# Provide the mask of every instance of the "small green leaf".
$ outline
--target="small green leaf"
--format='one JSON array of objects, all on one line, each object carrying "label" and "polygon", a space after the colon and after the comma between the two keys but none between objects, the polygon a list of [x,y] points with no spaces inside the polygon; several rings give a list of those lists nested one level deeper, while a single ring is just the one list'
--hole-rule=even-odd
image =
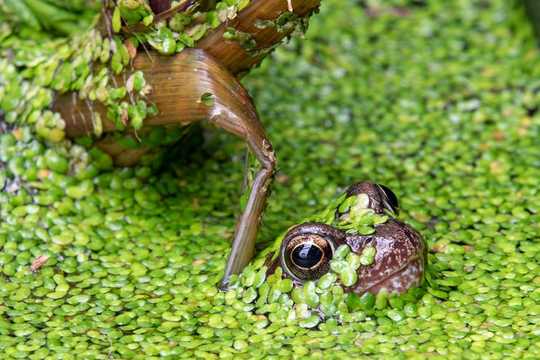
[{"label": "small green leaf", "polygon": [[359,260],[360,264],[366,266],[373,264],[375,258],[376,252],[376,248],[373,246],[366,246],[362,251]]},{"label": "small green leaf", "polygon": [[201,96],[200,101],[200,102],[206,106],[210,107],[214,105],[214,101],[215,101],[213,94],[209,93],[205,93]]},{"label": "small green leaf", "polygon": [[114,32],[117,33],[121,30],[121,25],[122,27],[121,20],[121,16],[120,9],[119,7],[115,7],[112,18],[112,27]]}]

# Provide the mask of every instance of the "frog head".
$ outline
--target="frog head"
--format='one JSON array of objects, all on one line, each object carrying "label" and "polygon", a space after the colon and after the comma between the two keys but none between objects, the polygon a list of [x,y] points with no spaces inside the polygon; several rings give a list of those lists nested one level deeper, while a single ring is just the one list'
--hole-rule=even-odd
[{"label": "frog head", "polygon": [[283,278],[291,279],[297,288],[310,281],[317,281],[327,274],[334,274],[337,282],[345,291],[361,296],[367,293],[376,295],[383,291],[392,294],[402,294],[422,284],[426,267],[427,249],[421,235],[408,225],[396,219],[399,209],[397,197],[390,189],[382,185],[369,182],[360,182],[350,186],[345,193],[329,205],[323,212],[288,230],[274,245],[274,250],[266,257],[267,275],[274,274],[278,268]]}]

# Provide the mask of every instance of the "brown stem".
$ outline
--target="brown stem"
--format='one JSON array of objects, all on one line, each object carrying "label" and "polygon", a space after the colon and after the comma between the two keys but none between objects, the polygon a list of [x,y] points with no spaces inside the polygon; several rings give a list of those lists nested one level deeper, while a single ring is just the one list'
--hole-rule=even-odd
[{"label": "brown stem", "polygon": [[[289,32],[280,32],[276,27],[269,27],[262,29],[255,26],[256,19],[275,20],[282,14],[287,11],[287,0],[253,0],[249,6],[238,14],[235,19],[222,25],[210,33],[197,44],[197,48],[203,49],[204,53],[218,60],[221,66],[229,70],[232,74],[237,76],[260,62],[264,58],[264,53],[254,57],[247,53],[237,41],[224,41],[223,34],[227,28],[233,26],[239,30],[250,33],[256,41],[259,48],[269,47],[277,43],[287,36]],[[174,100],[169,97],[175,94],[186,93],[196,84],[187,83],[181,79],[179,74],[184,72],[177,69],[183,61],[175,61],[176,58],[182,59],[182,53],[171,56],[163,56],[153,53],[149,56],[141,51],[134,61],[134,69],[144,69],[145,77],[154,89],[147,100],[156,104],[159,110],[159,114],[153,118],[146,121],[145,125],[168,123],[173,119],[179,124],[186,118],[184,113],[190,114],[190,105],[174,106]],[[105,106],[98,102],[92,102],[90,107],[74,93],[58,95],[53,105],[54,110],[60,112],[66,123],[66,133],[71,138],[93,133],[92,118],[94,112],[99,112],[104,123],[104,132],[114,131],[115,127],[107,118]],[[320,0],[293,0],[294,13],[300,16],[307,16],[317,8]],[[120,86],[125,83],[126,73],[114,78]],[[193,77],[191,81],[198,81]]]},{"label": "brown stem", "polygon": [[[266,54],[261,54],[256,56],[252,56],[246,52],[238,42],[232,41],[223,41],[223,35],[227,28],[232,27],[240,31],[250,34],[256,42],[258,50],[268,48],[278,43],[292,32],[292,28],[287,31],[281,32],[275,27],[268,27],[262,28],[255,26],[259,20],[266,20],[275,21],[279,16],[288,11],[288,4],[286,0],[253,0],[250,5],[245,9],[234,19],[229,22],[223,24],[215,30],[204,37],[197,45],[197,47],[205,50],[217,59],[234,74],[238,74],[247,71],[262,61]],[[293,12],[300,17],[304,17],[308,16],[319,7],[320,0],[292,0]]]}]

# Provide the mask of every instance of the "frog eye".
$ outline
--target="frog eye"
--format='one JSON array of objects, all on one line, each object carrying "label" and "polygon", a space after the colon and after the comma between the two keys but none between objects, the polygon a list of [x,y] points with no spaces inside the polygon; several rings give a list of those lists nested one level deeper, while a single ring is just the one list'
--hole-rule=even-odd
[{"label": "frog eye", "polygon": [[333,228],[324,224],[303,224],[290,230],[283,240],[280,253],[280,262],[284,272],[297,281],[304,281],[317,279],[329,271],[330,261],[337,246],[336,241],[340,238],[340,234]]},{"label": "frog eye", "polygon": [[396,214],[400,213],[399,212],[399,204],[398,199],[394,192],[389,188],[386,186],[381,184],[377,184],[380,188],[382,191],[384,195],[383,202],[385,203],[385,207],[389,208],[389,210],[391,210]]},{"label": "frog eye", "polygon": [[298,244],[289,252],[290,260],[294,265],[300,269],[305,270],[310,270],[318,267],[323,259],[324,255],[324,251],[318,243],[320,238],[314,241],[307,239],[307,241],[301,242]]}]

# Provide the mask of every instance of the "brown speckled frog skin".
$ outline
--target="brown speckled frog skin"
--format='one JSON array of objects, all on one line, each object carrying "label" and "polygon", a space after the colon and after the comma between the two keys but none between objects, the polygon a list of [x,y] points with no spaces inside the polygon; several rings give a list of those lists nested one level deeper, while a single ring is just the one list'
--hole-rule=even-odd
[{"label": "brown speckled frog skin", "polygon": [[368,292],[376,294],[386,287],[388,292],[403,293],[409,289],[420,285],[424,274],[427,256],[427,249],[419,233],[408,225],[394,219],[390,219],[385,223],[377,226],[374,234],[367,236],[356,236],[346,237],[345,241],[355,253],[361,253],[366,246],[371,245],[376,248],[376,256],[373,264],[369,266],[361,266],[358,271],[359,282],[350,289],[356,293],[361,294]]},{"label": "brown speckled frog skin", "polygon": [[[283,269],[283,277],[291,278],[296,286],[300,286],[303,282],[288,271],[284,261],[284,249],[289,241],[300,236],[307,237],[321,237],[330,243],[333,250],[337,249],[340,245],[347,244],[355,254],[360,255],[366,247],[371,246],[375,248],[376,252],[373,263],[367,266],[360,266],[357,271],[358,281],[350,287],[344,287],[345,292],[353,292],[361,295],[368,292],[376,295],[384,289],[390,293],[402,294],[411,288],[420,286],[423,280],[427,262],[427,247],[420,234],[408,225],[391,217],[384,223],[375,226],[375,232],[369,235],[356,235],[350,234],[326,224],[313,222],[305,223],[295,226],[289,230],[283,239],[279,254],[275,259],[267,261],[268,273],[274,273],[278,266]],[[397,213],[398,204],[397,199],[390,189],[380,185],[368,182],[361,182],[351,186],[346,190],[347,196],[357,195],[363,193],[369,195],[369,208],[382,215],[387,209],[391,213]],[[336,212],[336,217],[341,215]],[[325,273],[319,273],[319,277]]]}]

